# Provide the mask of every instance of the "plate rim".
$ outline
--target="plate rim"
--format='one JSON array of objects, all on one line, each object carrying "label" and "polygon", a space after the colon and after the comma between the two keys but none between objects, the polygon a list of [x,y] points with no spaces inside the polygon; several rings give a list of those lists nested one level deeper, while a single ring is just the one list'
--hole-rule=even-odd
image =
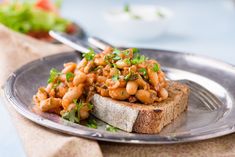
[{"label": "plate rim", "polygon": [[[148,135],[148,139],[137,138],[139,139],[125,138],[120,139],[112,135],[116,134],[107,132],[107,134],[111,136],[111,140],[109,136],[105,137],[100,133],[93,129],[88,128],[84,130],[82,130],[82,134],[77,133],[74,131],[72,132],[67,129],[74,129],[78,130],[78,128],[73,128],[69,126],[60,124],[53,121],[40,116],[27,110],[22,106],[26,106],[23,102],[19,101],[17,97],[15,97],[13,87],[17,74],[18,76],[23,70],[24,72],[24,68],[30,66],[46,59],[46,60],[54,57],[58,57],[66,55],[69,55],[69,53],[77,53],[73,51],[70,52],[66,52],[47,56],[37,59],[25,64],[19,68],[14,71],[8,78],[4,85],[3,90],[4,88],[4,94],[7,99],[16,110],[19,113],[28,119],[42,126],[61,132],[68,134],[97,140],[111,142],[125,143],[142,144],[166,144],[181,143],[199,141],[209,139],[226,135],[235,132],[235,127],[226,127],[220,131],[216,131],[215,133],[211,132],[207,134],[198,136],[198,135],[187,138],[184,137],[183,140],[178,138],[164,136],[164,137],[157,134],[152,135],[146,134],[139,134],[144,136]],[[173,54],[191,56],[197,57],[205,59],[205,56],[195,54],[176,51],[157,49],[152,49],[140,48],[144,51],[150,51],[152,50],[156,52],[158,51],[165,52]],[[230,66],[235,74],[235,66],[229,63],[227,63],[208,57],[206,59],[223,65],[224,66]]]}]

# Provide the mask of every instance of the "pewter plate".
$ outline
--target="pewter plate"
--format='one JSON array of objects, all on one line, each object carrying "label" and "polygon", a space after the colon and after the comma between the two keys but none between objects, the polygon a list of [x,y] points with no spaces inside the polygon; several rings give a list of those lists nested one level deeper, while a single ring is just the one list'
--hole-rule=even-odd
[{"label": "pewter plate", "polygon": [[235,67],[231,65],[205,57],[170,51],[163,50],[141,49],[141,52],[151,58],[157,59],[161,64],[165,71],[167,76],[173,79],[186,79],[194,81],[206,88],[218,97],[222,103],[217,109],[211,110],[197,99],[195,99],[190,95],[189,106],[186,112],[185,112],[171,123],[164,128],[160,134],[143,134],[129,133],[119,130],[114,133],[106,131],[105,128],[106,124],[102,121],[98,121],[98,129],[93,129],[80,125],[72,123],[62,119],[58,116],[54,114],[44,113],[40,113],[36,114],[32,109],[32,97],[36,92],[38,87],[45,86],[48,78],[50,69],[53,68],[62,69],[63,62],[76,61],[80,58],[75,52],[59,54],[50,56],[34,61],[23,66],[11,74],[4,87],[5,95],[18,112],[27,118],[38,124],[64,133],[87,138],[105,141],[126,143],[147,144],[163,144],[187,142],[209,139],[233,133],[235,129],[235,76]]}]

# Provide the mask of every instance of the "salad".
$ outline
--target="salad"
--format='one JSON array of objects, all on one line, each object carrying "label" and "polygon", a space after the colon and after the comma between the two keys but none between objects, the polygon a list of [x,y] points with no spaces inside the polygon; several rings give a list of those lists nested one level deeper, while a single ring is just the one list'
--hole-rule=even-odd
[{"label": "salad", "polygon": [[49,0],[38,0],[34,1],[5,1],[1,3],[0,4],[0,23],[1,23],[10,28],[18,32],[20,32],[31,36],[37,38],[47,40],[51,40],[51,39],[48,33],[51,29],[58,31],[65,32],[71,34],[75,33],[76,31],[75,25],[70,21],[64,18],[63,18],[59,15],[59,11],[61,4],[61,0],[57,0],[53,3]]}]

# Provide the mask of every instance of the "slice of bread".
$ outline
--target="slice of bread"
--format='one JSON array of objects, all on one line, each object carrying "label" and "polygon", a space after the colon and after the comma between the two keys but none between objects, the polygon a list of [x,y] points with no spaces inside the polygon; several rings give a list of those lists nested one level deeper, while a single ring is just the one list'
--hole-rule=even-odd
[{"label": "slice of bread", "polygon": [[183,112],[187,109],[188,104],[189,90],[188,86],[178,82],[170,81],[169,80],[167,89],[168,89],[169,96],[166,100],[149,105],[140,104],[136,103],[131,103],[123,101],[118,101],[107,97],[103,97],[97,94],[93,95],[92,102],[94,105],[94,110],[92,114],[103,121],[111,125],[128,132],[146,133],[149,134],[159,133],[162,129],[162,128],[168,124]]}]

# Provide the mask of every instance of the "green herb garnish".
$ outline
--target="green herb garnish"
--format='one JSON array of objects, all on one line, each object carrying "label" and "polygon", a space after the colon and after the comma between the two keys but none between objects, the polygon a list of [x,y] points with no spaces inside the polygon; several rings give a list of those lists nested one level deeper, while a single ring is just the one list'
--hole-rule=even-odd
[{"label": "green herb garnish", "polygon": [[115,75],[113,75],[112,78],[113,81],[118,81],[119,79],[119,75],[117,74]]},{"label": "green herb garnish", "polygon": [[97,129],[97,125],[98,127],[96,120],[93,118],[89,118],[87,123],[86,126],[89,126],[87,127]]},{"label": "green herb garnish", "polygon": [[111,59],[116,60],[120,60],[122,58],[118,55],[116,55]]},{"label": "green herb garnish", "polygon": [[131,11],[130,10],[129,5],[127,3],[124,7],[124,11],[127,12]]},{"label": "green herb garnish", "polygon": [[68,83],[71,79],[72,78],[75,76],[73,73],[69,72],[67,73],[66,74],[66,79]]},{"label": "green herb garnish", "polygon": [[113,54],[118,55],[122,52],[118,49],[116,47],[113,52]]},{"label": "green herb garnish", "polygon": [[128,51],[130,50],[126,50],[122,52],[125,56],[128,56],[130,52]]},{"label": "green herb garnish", "polygon": [[76,109],[72,109],[71,111],[67,112],[66,112],[62,115],[62,119],[63,118],[72,122],[79,123],[80,121],[80,117],[78,117],[76,113],[77,113]]},{"label": "green herb garnish", "polygon": [[54,68],[53,67],[50,71],[50,75],[47,82],[50,83],[52,83],[57,79],[58,75],[59,77],[61,73],[56,69]]},{"label": "green herb garnish", "polygon": [[131,63],[135,65],[135,64],[139,64],[145,61],[146,60],[148,59],[143,55],[137,54],[135,56],[131,61]]},{"label": "green herb garnish", "polygon": [[158,64],[154,64],[153,68],[151,69],[155,72],[158,72],[160,70]]},{"label": "green herb garnish", "polygon": [[130,58],[125,58],[127,59],[122,60],[129,65],[131,65],[131,61]]},{"label": "green herb garnish", "polygon": [[132,48],[133,53],[136,54],[134,53],[139,53],[141,51],[137,48]]},{"label": "green herb garnish", "polygon": [[110,125],[106,125],[106,131],[113,132],[117,132],[118,129],[115,127]]},{"label": "green herb garnish", "polygon": [[129,72],[124,78],[125,81],[132,81],[138,79],[138,74],[134,74],[133,72]]},{"label": "green herb garnish", "polygon": [[88,103],[88,109],[91,110],[93,109],[94,105],[92,103]]},{"label": "green herb garnish", "polygon": [[61,81],[59,80],[57,80],[56,83],[53,84],[52,89],[54,89],[58,87],[60,85]]},{"label": "green herb garnish", "polygon": [[95,55],[95,53],[93,49],[92,48],[88,49],[91,50],[89,52],[85,53],[84,52],[82,56],[88,61],[93,60]]},{"label": "green herb garnish", "polygon": [[147,75],[147,71],[146,68],[140,68],[139,71],[141,73],[145,76]]},{"label": "green herb garnish", "polygon": [[79,104],[77,101],[79,100],[75,99],[73,101],[76,106],[72,109],[70,111],[66,112],[62,115],[62,119],[63,118],[72,122],[79,123],[80,121],[80,109],[82,108],[83,104],[80,100]]}]

